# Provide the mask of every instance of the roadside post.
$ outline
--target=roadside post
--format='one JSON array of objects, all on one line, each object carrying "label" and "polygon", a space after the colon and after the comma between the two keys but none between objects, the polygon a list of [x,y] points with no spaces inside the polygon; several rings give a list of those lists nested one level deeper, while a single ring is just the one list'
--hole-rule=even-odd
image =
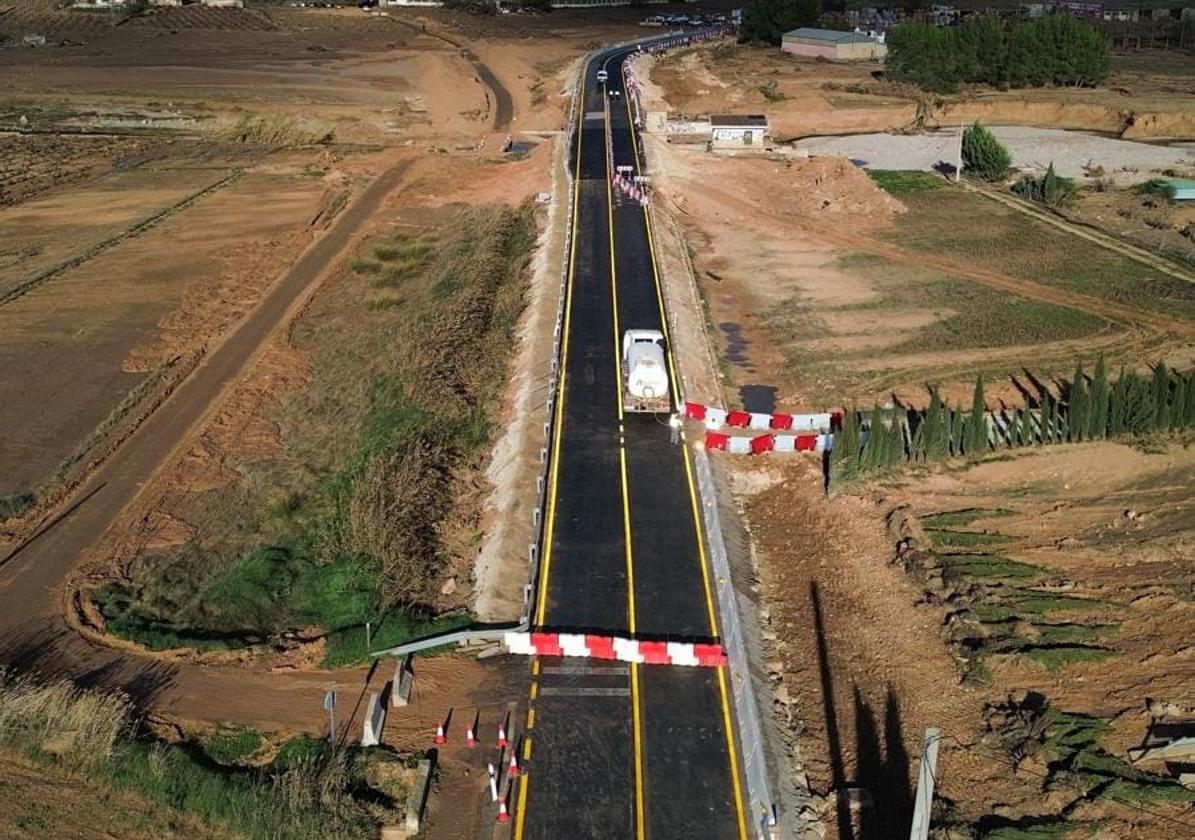
[{"label": "roadside post", "polygon": [[909,840],[928,840],[935,782],[937,775],[937,760],[939,744],[942,736],[941,729],[931,727],[926,730],[919,771],[914,811]]},{"label": "roadside post", "polygon": [[333,688],[325,692],[323,699],[323,709],[328,712],[329,720],[329,742],[335,744],[336,734],[334,719],[334,711],[336,703],[336,690]]}]

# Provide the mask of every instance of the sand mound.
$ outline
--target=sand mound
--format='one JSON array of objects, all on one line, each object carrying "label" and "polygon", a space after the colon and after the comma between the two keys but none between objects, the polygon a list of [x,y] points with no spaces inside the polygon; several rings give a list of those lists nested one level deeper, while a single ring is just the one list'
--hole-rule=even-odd
[{"label": "sand mound", "polygon": [[694,161],[694,175],[716,181],[720,191],[733,194],[755,205],[763,212],[785,218],[800,216],[810,219],[842,218],[866,227],[883,224],[906,209],[901,203],[878,187],[866,174],[845,158],[829,157],[802,159],[778,159],[707,157]]}]

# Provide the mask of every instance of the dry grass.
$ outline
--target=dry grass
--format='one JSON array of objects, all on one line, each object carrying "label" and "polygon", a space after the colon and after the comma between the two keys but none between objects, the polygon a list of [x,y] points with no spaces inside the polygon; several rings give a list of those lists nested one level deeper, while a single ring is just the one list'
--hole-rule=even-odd
[{"label": "dry grass", "polygon": [[4,674],[0,679],[0,740],[49,755],[72,766],[91,765],[111,757],[119,738],[128,734],[130,717],[129,702],[124,696],[80,689],[65,681],[41,685]]},{"label": "dry grass", "polygon": [[299,120],[291,116],[272,114],[248,114],[239,118],[235,124],[223,132],[223,138],[240,143],[267,146],[273,148],[292,148],[330,143],[333,138],[333,130],[324,124],[312,121]]}]

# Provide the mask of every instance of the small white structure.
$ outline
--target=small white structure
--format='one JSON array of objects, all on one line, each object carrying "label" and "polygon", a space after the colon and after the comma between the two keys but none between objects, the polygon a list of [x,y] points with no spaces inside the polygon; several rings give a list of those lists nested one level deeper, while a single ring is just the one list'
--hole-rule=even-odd
[{"label": "small white structure", "polygon": [[715,149],[762,148],[770,131],[767,116],[760,114],[746,114],[742,115],[710,115],[710,147]]}]

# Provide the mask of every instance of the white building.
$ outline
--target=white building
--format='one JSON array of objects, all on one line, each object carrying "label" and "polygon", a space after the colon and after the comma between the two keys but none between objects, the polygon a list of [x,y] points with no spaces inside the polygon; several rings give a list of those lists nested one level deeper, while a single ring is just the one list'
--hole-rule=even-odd
[{"label": "white building", "polygon": [[770,131],[767,116],[759,114],[749,114],[745,115],[710,115],[710,147],[716,149],[762,148]]}]

